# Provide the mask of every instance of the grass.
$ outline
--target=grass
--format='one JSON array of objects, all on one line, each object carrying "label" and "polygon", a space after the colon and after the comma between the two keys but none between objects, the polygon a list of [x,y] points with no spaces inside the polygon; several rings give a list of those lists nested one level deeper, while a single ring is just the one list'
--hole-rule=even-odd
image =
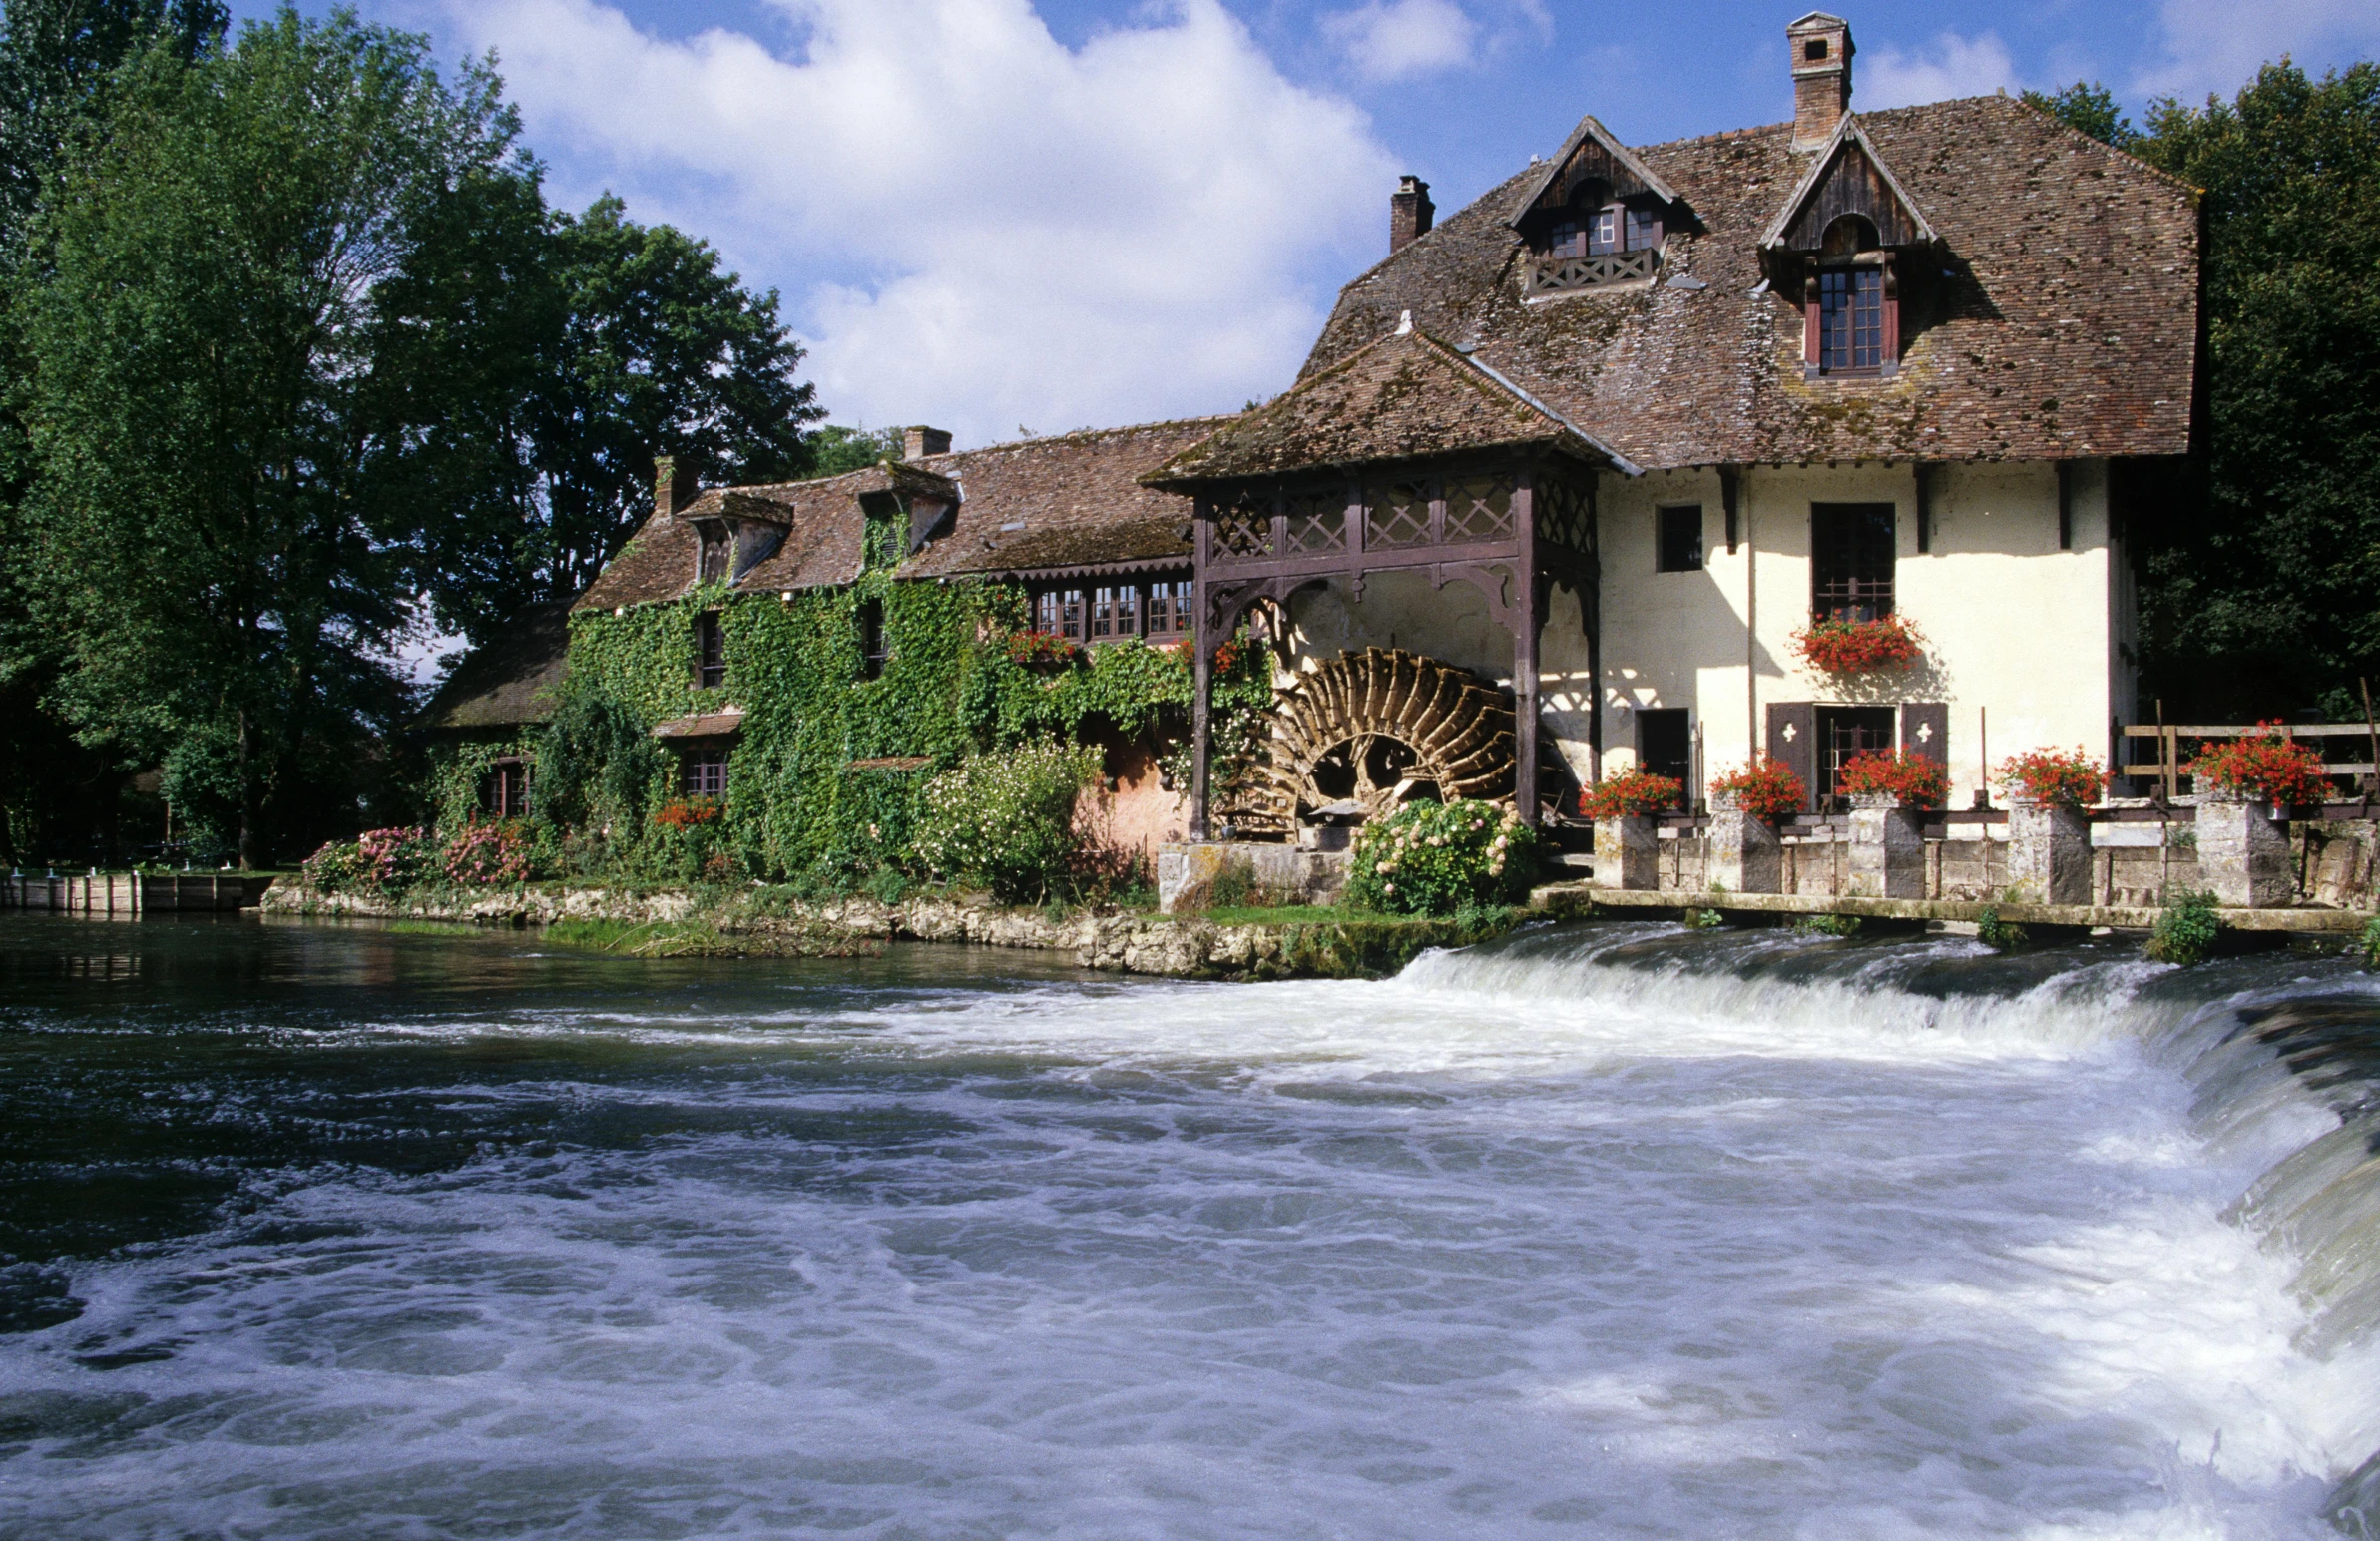
[{"label": "grass", "polygon": [[485,928],[470,922],[410,919],[399,919],[388,922],[384,929],[392,934],[447,936],[480,934]]},{"label": "grass", "polygon": [[1425,916],[1397,915],[1339,906],[1291,905],[1277,906],[1238,905],[1213,907],[1173,917],[1183,919],[1200,919],[1228,925],[1317,924],[1357,923],[1398,925],[1439,923]]},{"label": "grass", "polygon": [[752,949],[718,931],[716,927],[701,921],[659,921],[635,923],[615,920],[559,920],[545,929],[544,939],[552,944],[584,950],[645,957],[706,956],[737,955]]}]

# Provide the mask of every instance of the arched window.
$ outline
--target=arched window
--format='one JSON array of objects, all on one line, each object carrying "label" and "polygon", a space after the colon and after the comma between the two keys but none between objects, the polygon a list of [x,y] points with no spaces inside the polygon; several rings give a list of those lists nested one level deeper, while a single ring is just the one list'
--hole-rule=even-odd
[{"label": "arched window", "polygon": [[1805,363],[1810,372],[1820,375],[1886,374],[1894,371],[1899,351],[1898,298],[1890,255],[1883,252],[1876,226],[1863,215],[1848,212],[1829,223],[1823,235],[1821,249],[1809,267],[1804,296],[1806,311]]}]

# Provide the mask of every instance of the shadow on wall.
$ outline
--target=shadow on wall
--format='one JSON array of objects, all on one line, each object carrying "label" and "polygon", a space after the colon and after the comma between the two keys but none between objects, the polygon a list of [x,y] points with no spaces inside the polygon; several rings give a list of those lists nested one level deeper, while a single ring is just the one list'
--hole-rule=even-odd
[{"label": "shadow on wall", "polygon": [[1143,740],[1086,730],[1086,740],[1098,744],[1102,754],[1102,781],[1077,801],[1076,827],[1085,839],[1105,851],[1131,856],[1147,871],[1153,872],[1156,853],[1163,845],[1188,839],[1189,804],[1188,788],[1168,789],[1164,784],[1158,754]]}]

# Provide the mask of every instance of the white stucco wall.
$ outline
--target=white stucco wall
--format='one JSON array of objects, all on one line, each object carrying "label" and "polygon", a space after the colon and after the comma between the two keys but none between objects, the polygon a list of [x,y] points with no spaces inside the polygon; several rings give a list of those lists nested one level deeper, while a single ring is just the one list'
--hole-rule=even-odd
[{"label": "white stucco wall", "polygon": [[[1908,465],[1762,468],[1744,471],[1738,551],[1727,553],[1717,475],[1687,472],[1605,479],[1602,500],[1605,620],[1605,770],[1634,764],[1637,707],[1685,707],[1702,730],[1707,772],[1740,763],[1763,742],[1768,704],[1948,703],[1953,803],[1965,806],[1992,765],[2031,747],[2077,747],[2105,759],[2112,715],[2131,706],[2129,582],[2111,544],[2104,463],[2079,464],[2071,489],[2072,550],[2059,549],[2056,473],[2048,464],[1950,467],[1937,475],[1931,551],[1917,551],[1914,474]],[[1802,668],[1789,639],[1809,618],[1811,503],[1890,502],[1896,506],[1895,608],[1930,640],[1924,664],[1850,683]],[[1585,647],[1548,632],[1545,691],[1568,709],[1549,719],[1574,767],[1584,772]],[[1692,574],[1656,572],[1656,508],[1695,501],[1704,507],[1704,570]]]},{"label": "white stucco wall", "polygon": [[[2105,463],[2081,462],[2072,476],[2072,550],[2059,549],[2056,470],[2047,464],[1952,466],[1936,474],[1931,550],[1918,552],[1914,475],[1906,463],[1746,469],[1736,551],[1727,551],[1719,475],[1709,470],[1603,478],[1600,521],[1604,558],[1604,770],[1634,764],[1639,708],[1684,708],[1701,733],[1704,775],[1715,774],[1763,747],[1768,705],[1947,703],[1954,805],[1968,805],[1990,766],[2029,748],[2079,746],[2097,758],[2109,755],[2111,717],[2131,713],[2133,668],[2131,579],[2111,542]],[[1895,608],[1929,638],[1929,658],[1919,666],[1850,683],[1802,668],[1789,639],[1809,619],[1811,503],[1888,502],[1896,506]],[[1458,580],[1438,589],[1418,572],[1370,574],[1360,601],[1343,579],[1293,595],[1288,605],[1292,659],[1321,661],[1363,647],[1403,647],[1511,683],[1513,643],[1476,587]],[[1583,782],[1593,773],[1589,716],[1595,688],[1576,595],[1556,587],[1541,637],[1541,713],[1547,734]],[[1686,504],[1702,506],[1704,568],[1686,573],[1657,572],[1657,508]]]}]

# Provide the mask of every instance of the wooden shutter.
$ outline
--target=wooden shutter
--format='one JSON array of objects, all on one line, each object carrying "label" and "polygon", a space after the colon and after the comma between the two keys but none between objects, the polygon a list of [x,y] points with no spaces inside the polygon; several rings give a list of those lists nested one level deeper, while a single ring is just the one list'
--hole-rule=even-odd
[{"label": "wooden shutter", "polygon": [[1900,707],[1900,751],[1906,756],[1922,757],[1947,768],[1947,741],[1949,709],[1947,703],[1909,703]]},{"label": "wooden shutter", "polygon": [[1787,767],[1801,781],[1806,790],[1803,811],[1810,811],[1809,795],[1816,791],[1816,712],[1814,703],[1771,703],[1766,709],[1766,754],[1768,758]]}]

